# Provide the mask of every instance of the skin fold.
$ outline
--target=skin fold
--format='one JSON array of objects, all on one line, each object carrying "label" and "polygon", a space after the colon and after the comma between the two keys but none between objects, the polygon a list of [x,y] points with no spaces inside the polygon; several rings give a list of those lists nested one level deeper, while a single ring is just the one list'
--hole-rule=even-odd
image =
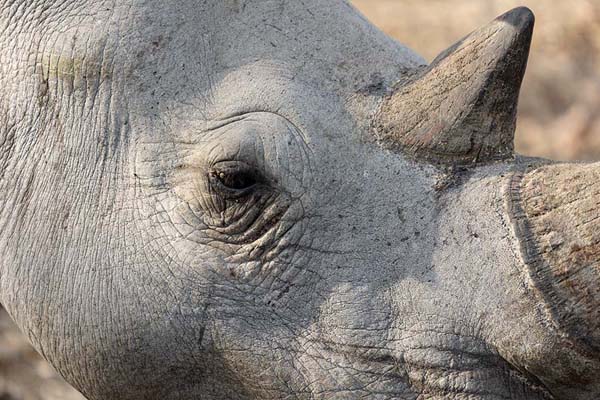
[{"label": "skin fold", "polygon": [[[429,67],[421,57],[380,32],[342,0],[210,0],[32,1],[1,1],[0,22],[0,300],[39,352],[88,399],[442,399],[591,400],[600,397],[598,262],[597,164],[559,164],[513,155],[511,139],[518,91],[526,57],[522,35],[534,22],[528,10],[515,10],[452,49]],[[407,124],[424,128],[411,134]],[[439,86],[452,80],[452,91]]]}]

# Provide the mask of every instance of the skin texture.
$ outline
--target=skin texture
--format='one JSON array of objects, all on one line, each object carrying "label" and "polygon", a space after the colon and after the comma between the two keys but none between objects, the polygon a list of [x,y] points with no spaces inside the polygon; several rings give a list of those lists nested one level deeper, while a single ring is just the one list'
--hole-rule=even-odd
[{"label": "skin texture", "polygon": [[[539,283],[524,243],[528,234],[546,246],[538,225],[536,197],[553,199],[559,224],[585,220],[586,231],[566,230],[563,244],[583,240],[595,249],[594,191],[581,195],[582,207],[564,208],[569,197],[552,197],[552,189],[571,190],[561,171],[577,171],[583,187],[600,167],[559,165],[543,170],[544,161],[515,158],[502,147],[502,163],[482,158],[467,166],[463,154],[436,159],[409,152],[395,134],[383,139],[376,129],[400,83],[426,68],[423,59],[379,32],[344,1],[156,1],[71,1],[5,1],[0,8],[2,84],[0,91],[0,300],[34,345],[64,377],[90,399],[596,399],[600,394],[600,365],[598,353],[597,297],[561,291],[558,304]],[[544,280],[552,280],[563,265],[578,287],[597,289],[598,264],[588,267],[587,276],[570,275],[569,255],[550,251]],[[563,307],[579,304],[590,299],[574,315],[586,328],[574,331]],[[513,106],[499,112],[510,126]],[[514,95],[520,79],[507,88]]]}]

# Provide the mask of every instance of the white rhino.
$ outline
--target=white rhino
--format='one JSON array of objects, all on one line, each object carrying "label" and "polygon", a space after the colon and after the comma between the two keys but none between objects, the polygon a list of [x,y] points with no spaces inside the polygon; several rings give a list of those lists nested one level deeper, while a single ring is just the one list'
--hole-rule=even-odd
[{"label": "white rhino", "polygon": [[343,0],[27,0],[0,0],[0,98],[0,300],[37,349],[71,383],[90,399],[518,399],[592,400],[600,398],[600,164],[558,164],[513,155],[515,111],[533,28],[533,15],[525,8],[514,9],[450,48],[428,66],[417,54],[383,35]]}]

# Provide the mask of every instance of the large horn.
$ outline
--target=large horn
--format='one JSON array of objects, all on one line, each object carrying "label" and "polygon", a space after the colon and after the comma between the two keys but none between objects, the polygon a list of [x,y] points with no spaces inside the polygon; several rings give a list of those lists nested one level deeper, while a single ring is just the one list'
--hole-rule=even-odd
[{"label": "large horn", "polygon": [[546,301],[549,313],[556,327],[597,357],[600,352],[600,164],[564,164],[544,166],[524,174],[518,173],[513,177],[510,192],[512,217],[521,245],[523,257],[535,288]]},{"label": "large horn", "polygon": [[518,96],[527,61],[533,31],[534,19],[533,13],[528,8],[516,8],[498,18],[485,27],[471,34],[442,53],[425,69],[408,82],[400,85],[384,102],[376,119],[375,129],[379,139],[386,147],[401,150],[432,162],[455,164],[480,163],[511,158],[513,154],[513,144]]}]

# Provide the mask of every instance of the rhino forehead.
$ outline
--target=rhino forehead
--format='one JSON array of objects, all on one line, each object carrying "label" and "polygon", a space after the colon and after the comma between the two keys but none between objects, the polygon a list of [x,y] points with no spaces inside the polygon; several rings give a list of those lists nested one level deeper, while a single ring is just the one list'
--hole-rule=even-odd
[{"label": "rhino forehead", "polygon": [[[75,80],[79,77],[101,76],[103,80],[127,78],[136,88],[148,91],[193,92],[209,88],[216,74],[261,60],[270,60],[276,64],[285,63],[293,73],[320,86],[327,85],[330,90],[353,90],[372,83],[375,75],[379,81],[390,84],[397,79],[399,71],[412,69],[425,63],[421,57],[384,35],[355,12],[349,12],[350,5],[341,0],[275,1],[179,1],[172,4],[159,1],[130,1],[115,5],[104,2],[90,3],[85,1],[51,2],[40,12],[34,3],[29,10],[35,17],[18,19],[21,28],[14,47],[23,49],[23,58],[36,63],[52,81],[53,76],[60,80]],[[32,60],[25,45],[31,40],[40,39],[39,54]],[[6,12],[15,14],[18,10],[7,7]]]}]

